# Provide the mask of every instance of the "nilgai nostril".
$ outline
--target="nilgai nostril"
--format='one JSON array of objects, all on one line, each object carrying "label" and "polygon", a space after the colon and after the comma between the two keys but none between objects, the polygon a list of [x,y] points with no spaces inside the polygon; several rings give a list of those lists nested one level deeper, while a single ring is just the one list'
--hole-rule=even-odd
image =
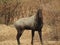
[{"label": "nilgai nostril", "polygon": [[15,22],[14,25],[17,30],[17,34],[16,38],[17,38],[18,45],[20,45],[20,43],[19,39],[21,36],[25,28],[26,29],[33,31],[32,32],[32,37],[31,44],[33,45],[33,39],[35,30],[36,32],[37,30],[41,41],[41,44],[43,45],[42,38],[42,32],[43,22],[42,9],[38,9],[37,12],[37,14],[30,17],[20,19]]}]

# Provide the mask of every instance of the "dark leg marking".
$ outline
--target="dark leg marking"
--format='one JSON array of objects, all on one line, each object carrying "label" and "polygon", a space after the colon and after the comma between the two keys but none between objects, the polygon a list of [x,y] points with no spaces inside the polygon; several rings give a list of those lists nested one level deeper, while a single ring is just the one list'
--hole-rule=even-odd
[{"label": "dark leg marking", "polygon": [[36,31],[32,30],[32,37],[31,44],[33,45],[33,44],[34,32]]},{"label": "dark leg marking", "polygon": [[17,41],[18,45],[20,45],[20,41],[19,40],[23,32],[23,30],[18,30],[16,38],[17,38]]},{"label": "dark leg marking", "polygon": [[20,45],[20,43],[19,39],[21,36],[20,32],[19,34],[18,32],[16,37],[17,39],[18,45]]},{"label": "dark leg marking", "polygon": [[40,30],[42,29],[38,30],[39,37],[42,45],[43,45],[42,36],[42,30]]}]

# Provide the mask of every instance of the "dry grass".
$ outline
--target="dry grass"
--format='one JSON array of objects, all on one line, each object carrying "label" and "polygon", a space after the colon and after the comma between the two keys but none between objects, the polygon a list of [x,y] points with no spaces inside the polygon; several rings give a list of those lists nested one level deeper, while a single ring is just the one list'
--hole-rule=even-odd
[{"label": "dry grass", "polygon": [[[46,45],[60,45],[60,40],[59,42],[60,38],[60,0],[42,0],[42,4],[40,4],[39,0],[19,0],[18,2],[21,1],[21,4],[18,6],[17,7],[13,13],[13,16],[14,14],[17,18],[14,18],[14,22],[15,21],[19,18],[26,17],[28,17],[36,14],[37,9],[41,7],[39,6],[42,5],[43,11],[42,10],[43,14],[43,17],[44,25],[42,30],[43,32],[42,31],[44,43]],[[3,24],[1,24],[0,25],[0,45],[17,45],[16,38],[16,33],[17,35],[16,29],[12,26],[7,26]],[[29,31],[25,30],[21,38],[21,45],[32,45],[30,44],[31,42],[31,31]],[[17,1],[15,0],[8,0],[7,4],[7,8],[8,8],[10,7],[10,11],[12,11],[16,5],[17,4]],[[39,45],[40,41],[39,43],[39,37],[37,32],[35,32],[34,43],[34,45]],[[3,9],[3,14],[5,12],[4,7],[4,3],[2,2],[0,2],[0,13],[1,11],[0,15],[2,12],[1,12]],[[1,22],[2,21],[3,23],[5,18],[4,17],[0,17],[0,24]],[[13,17],[11,21],[12,23],[13,21]],[[2,1],[3,0],[1,0],[1,1]],[[7,10],[7,12],[8,12],[8,11]],[[57,39],[57,37],[58,37],[58,38]],[[59,41],[56,41],[57,40]]]},{"label": "dry grass", "polygon": [[[12,26],[8,26],[0,24],[0,45],[17,45],[16,36],[17,33],[15,28]],[[21,45],[31,45],[31,31],[29,31],[25,30],[21,38]],[[46,37],[49,38],[50,38],[52,37],[48,37],[49,34],[45,34],[50,32],[48,31],[43,31],[43,35],[43,36],[45,39],[45,40],[43,39],[44,40],[44,44],[47,45],[60,45],[60,41],[51,41],[47,40],[46,41]],[[38,33],[36,32],[35,31],[34,44],[35,45],[39,45],[40,44],[39,39]],[[46,28],[42,29],[44,30]],[[49,28],[47,29],[49,30]],[[46,35],[47,35],[47,36],[46,36]]]}]

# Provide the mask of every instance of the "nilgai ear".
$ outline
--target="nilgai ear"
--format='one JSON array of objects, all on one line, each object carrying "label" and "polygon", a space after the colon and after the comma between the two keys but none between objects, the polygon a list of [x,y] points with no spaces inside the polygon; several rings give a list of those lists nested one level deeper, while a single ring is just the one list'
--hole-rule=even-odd
[{"label": "nilgai ear", "polygon": [[42,9],[38,9],[37,13],[38,15],[42,15]]},{"label": "nilgai ear", "polygon": [[40,15],[41,18],[42,13],[42,9],[38,9],[37,11],[37,15]]},{"label": "nilgai ear", "polygon": [[42,9],[38,9],[38,12],[42,13]]}]

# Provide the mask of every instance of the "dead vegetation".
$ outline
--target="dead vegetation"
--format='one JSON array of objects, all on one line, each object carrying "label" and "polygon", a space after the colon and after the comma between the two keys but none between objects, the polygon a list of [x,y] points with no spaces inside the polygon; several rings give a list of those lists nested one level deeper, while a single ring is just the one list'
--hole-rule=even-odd
[{"label": "dead vegetation", "polygon": [[[60,0],[42,0],[40,4],[40,1],[38,0],[7,0],[5,1],[7,2],[2,2],[6,0],[1,0],[0,0],[0,23],[3,23],[8,22],[7,19],[9,19],[9,24],[10,23],[12,23],[18,19],[24,17],[28,17],[36,14],[37,9],[42,7],[39,6],[42,6],[43,10],[43,16],[44,20],[43,18],[44,24],[43,29],[41,30],[43,30],[42,34],[43,32],[43,40],[46,40],[44,41],[45,45],[60,45],[60,40],[59,42],[60,38]],[[16,33],[17,33],[15,28],[11,26],[7,26],[2,24],[0,24],[0,45],[9,45],[7,44],[12,45],[17,45],[16,39],[15,35],[16,37]],[[30,39],[31,35],[31,31],[25,31],[22,36],[21,38],[21,42],[22,44],[20,45],[30,45],[31,37]],[[38,36],[37,31],[35,36],[34,40],[35,38],[34,42],[36,42],[35,45],[38,45],[39,41],[38,42],[39,38],[36,37]],[[11,16],[7,16],[7,18],[4,16],[9,15]],[[29,37],[26,37],[27,36]]]}]

